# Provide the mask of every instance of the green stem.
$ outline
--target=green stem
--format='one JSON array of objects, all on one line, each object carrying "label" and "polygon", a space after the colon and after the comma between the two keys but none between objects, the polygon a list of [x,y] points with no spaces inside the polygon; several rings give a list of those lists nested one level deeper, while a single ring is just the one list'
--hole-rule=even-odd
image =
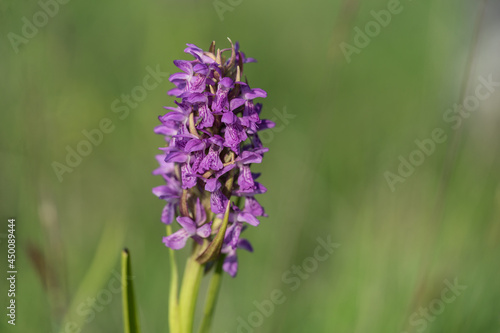
[{"label": "green stem", "polygon": [[222,278],[223,259],[222,257],[218,260],[217,265],[211,279],[206,300],[203,319],[200,328],[199,333],[209,333],[211,324],[217,301],[218,294],[220,289]]},{"label": "green stem", "polygon": [[[178,295],[178,271],[174,250],[169,249],[170,269],[171,274],[169,294],[169,315],[168,313],[170,332],[173,333],[182,333],[182,328],[180,318],[179,306]],[[167,236],[172,234],[172,229],[170,225],[166,225]]]},{"label": "green stem", "polygon": [[135,298],[133,284],[133,280],[130,259],[130,255],[127,249],[122,250],[122,292],[123,308],[124,330],[125,333],[140,333],[137,314],[137,310],[135,302]]},{"label": "green stem", "polygon": [[196,261],[196,248],[195,248],[192,255],[188,259],[186,265],[180,294],[179,307],[181,323],[183,331],[182,333],[192,333],[193,329],[194,313],[195,311],[197,298],[203,271],[203,266]]}]

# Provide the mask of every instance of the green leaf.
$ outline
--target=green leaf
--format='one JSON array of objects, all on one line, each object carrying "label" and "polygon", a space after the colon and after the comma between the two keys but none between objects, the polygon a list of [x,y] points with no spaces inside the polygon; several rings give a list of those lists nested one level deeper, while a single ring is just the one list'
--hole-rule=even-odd
[{"label": "green leaf", "polygon": [[124,249],[122,252],[122,294],[123,306],[124,328],[124,333],[140,333],[140,329],[139,327],[136,307],[135,302],[135,298],[133,286],[133,279],[131,267],[130,256],[128,249]]},{"label": "green leaf", "polygon": [[222,246],[227,227],[228,223],[229,214],[231,201],[229,199],[226,209],[222,224],[216,236],[203,253],[196,259],[200,264],[204,264],[210,261],[215,260],[220,253]]},{"label": "green leaf", "polygon": [[183,333],[193,333],[193,326],[194,316],[199,289],[203,271],[203,266],[196,262],[194,252],[193,255],[188,258],[185,269],[180,293],[179,306],[179,312]]},{"label": "green leaf", "polygon": [[204,311],[203,318],[200,328],[199,333],[209,333],[212,321],[213,315],[214,314],[218,295],[220,288],[222,277],[222,272],[224,257],[220,257],[217,262],[215,271],[212,276],[209,287],[206,300]]}]

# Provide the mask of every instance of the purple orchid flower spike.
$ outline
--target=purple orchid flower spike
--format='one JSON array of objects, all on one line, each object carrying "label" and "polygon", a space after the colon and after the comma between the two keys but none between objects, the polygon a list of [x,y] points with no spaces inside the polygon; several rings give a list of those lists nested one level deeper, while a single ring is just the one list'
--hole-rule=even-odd
[{"label": "purple orchid flower spike", "polygon": [[[267,150],[257,136],[260,131],[274,127],[273,121],[261,119],[262,105],[254,100],[268,97],[263,89],[252,87],[242,80],[245,64],[255,62],[255,59],[246,57],[237,43],[226,49],[216,49],[214,41],[207,51],[193,44],[188,44],[184,51],[193,58],[189,60],[175,60],[174,65],[181,71],[171,75],[168,80],[176,86],[167,93],[177,98],[175,107],[165,107],[169,112],[159,117],[160,125],[153,131],[164,136],[166,145],[160,148],[162,153],[156,157],[159,167],[152,172],[163,177],[165,184],[153,188],[153,193],[165,203],[160,220],[167,225],[168,235],[162,239],[166,246],[175,250],[183,249],[191,237],[194,241],[192,258],[202,266],[212,261],[220,264],[222,269],[234,277],[238,269],[237,249],[242,249],[253,252],[250,242],[240,237],[247,226],[258,227],[261,217],[267,216],[263,208],[255,198],[257,194],[265,193],[267,189],[256,180],[259,175],[252,172],[252,165],[261,163]],[[175,219],[180,228],[173,233],[170,226]]]}]

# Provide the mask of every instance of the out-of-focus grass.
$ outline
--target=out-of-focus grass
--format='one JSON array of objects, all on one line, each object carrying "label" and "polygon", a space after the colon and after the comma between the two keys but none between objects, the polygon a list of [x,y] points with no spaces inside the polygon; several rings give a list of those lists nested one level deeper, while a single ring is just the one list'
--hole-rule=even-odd
[{"label": "out-of-focus grass", "polygon": [[[468,288],[426,327],[426,332],[497,332],[500,290],[497,259],[500,241],[499,140],[498,94],[482,104],[482,110],[464,121],[455,161],[446,170],[447,152],[457,132],[441,119],[444,111],[458,101],[478,7],[465,1],[402,1],[404,10],[347,65],[335,42],[352,42],[353,35],[335,35],[337,27],[362,27],[372,19],[370,11],[386,8],[387,1],[362,1],[352,23],[341,11],[340,1],[294,2],[244,1],[220,21],[211,1],[120,2],[113,0],[102,3],[68,2],[16,55],[7,41],[6,32],[20,33],[23,16],[31,17],[39,8],[36,3],[6,2],[2,4],[1,90],[3,109],[0,153],[2,230],[5,234],[7,217],[17,218],[18,271],[17,326],[8,328],[5,319],[0,322],[1,332],[55,332],[63,318],[83,323],[82,332],[121,332],[120,296],[113,293],[108,305],[92,309],[83,303],[105,291],[118,268],[118,254],[125,244],[133,254],[136,291],[144,333],[167,331],[168,254],[161,240],[165,229],[159,221],[162,203],[151,194],[151,188],[162,181],[149,173],[157,166],[154,157],[163,140],[151,132],[163,107],[174,102],[165,92],[172,86],[164,79],[124,120],[111,110],[111,103],[142,83],[148,65],[173,73],[172,59],[186,58],[182,51],[187,41],[206,48],[213,39],[226,46],[226,36],[241,42],[242,49],[260,63],[248,65],[245,71],[252,86],[264,88],[270,95],[264,102],[263,116],[274,117],[273,108],[296,116],[268,144],[270,151],[259,169],[269,192],[260,198],[270,217],[246,232],[255,247],[255,254],[241,253],[238,279],[224,278],[213,332],[235,332],[239,316],[246,319],[256,309],[253,302],[268,300],[273,289],[283,290],[287,299],[255,332],[417,332],[409,317],[441,296],[445,281],[456,279]],[[443,128],[449,138],[403,183],[396,184],[396,192],[391,192],[383,176],[385,171],[397,172],[399,154],[407,157],[416,147],[413,140],[428,138],[435,127]],[[111,119],[116,128],[60,183],[50,166],[53,161],[64,163],[67,145],[74,147],[83,138],[82,130],[96,128],[103,117]],[[341,246],[292,292],[281,276],[315,252],[316,238],[329,236]],[[44,287],[28,255],[29,243],[43,255],[56,281]],[[498,64],[481,62],[481,51],[487,41],[482,38],[469,86],[475,88],[478,74],[498,73]],[[492,6],[485,17],[484,27],[496,20]],[[443,173],[451,178],[442,192]],[[0,284],[3,302],[6,286],[4,279]],[[6,243],[0,237],[2,253],[6,253]],[[104,235],[107,246],[98,247]],[[328,50],[338,50],[334,59]],[[112,225],[116,232],[105,232]]]}]

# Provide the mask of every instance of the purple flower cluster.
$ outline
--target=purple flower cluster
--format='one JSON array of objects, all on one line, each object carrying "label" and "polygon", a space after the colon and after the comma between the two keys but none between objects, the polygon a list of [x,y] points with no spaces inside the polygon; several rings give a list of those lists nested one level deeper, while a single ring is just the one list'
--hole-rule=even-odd
[{"label": "purple flower cluster", "polygon": [[153,188],[153,193],[166,202],[161,218],[163,223],[171,224],[176,216],[181,229],[163,239],[166,246],[173,249],[182,249],[189,238],[193,238],[200,249],[207,248],[222,227],[222,221],[229,204],[228,221],[219,254],[225,256],[222,268],[233,277],[237,274],[238,263],[236,253],[237,249],[253,250],[248,240],[239,237],[247,225],[258,226],[260,216],[267,216],[254,196],[266,192],[266,188],[256,180],[260,175],[251,172],[250,165],[262,162],[263,154],[269,150],[263,147],[258,135],[259,131],[274,127],[274,122],[260,118],[262,104],[254,103],[254,99],[267,97],[266,91],[258,88],[251,89],[247,82],[242,82],[243,64],[257,61],[240,53],[238,43],[230,48],[216,51],[214,41],[207,52],[192,44],[188,44],[185,52],[193,56],[194,60],[175,60],[174,63],[182,72],[171,75],[169,79],[176,87],[168,92],[179,99],[174,107],[164,107],[171,111],[159,117],[161,124],[155,128],[155,133],[165,135],[166,147],[159,148],[165,153],[156,156],[160,166],[153,174],[162,176],[167,184]]}]

